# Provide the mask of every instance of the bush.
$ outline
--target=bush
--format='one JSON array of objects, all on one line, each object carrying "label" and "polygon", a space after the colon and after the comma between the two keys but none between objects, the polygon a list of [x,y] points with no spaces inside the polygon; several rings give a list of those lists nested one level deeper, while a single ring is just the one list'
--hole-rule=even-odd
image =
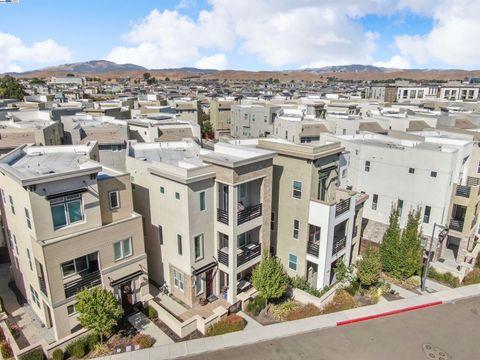
[{"label": "bush", "polygon": [[87,345],[89,351],[92,351],[99,342],[100,344],[100,335],[97,333],[91,333],[86,337],[86,341]]},{"label": "bush", "polygon": [[358,266],[358,278],[360,282],[363,286],[370,286],[376,283],[380,276],[382,268],[381,260],[379,251],[369,247],[363,256],[363,257]]},{"label": "bush", "polygon": [[63,349],[55,349],[52,354],[52,359],[55,360],[64,360],[65,356],[63,351],[61,350]]},{"label": "bush", "polygon": [[103,344],[97,343],[92,350],[91,355],[93,357],[99,357],[107,355],[111,352],[110,351],[109,347],[105,344]]},{"label": "bush", "polygon": [[480,251],[477,255],[475,263],[475,268],[480,268]]},{"label": "bush", "polygon": [[243,318],[235,314],[231,314],[226,318],[215,323],[209,327],[208,327],[206,331],[205,336],[214,336],[243,330],[245,326],[245,322]]},{"label": "bush", "polygon": [[5,334],[4,333],[3,328],[0,327],[0,342],[2,342],[6,340]]},{"label": "bush", "polygon": [[19,357],[20,360],[44,360],[47,358],[46,357],[42,349],[41,348],[37,348],[24,354]]},{"label": "bush", "polygon": [[292,311],[299,307],[300,305],[293,300],[290,299],[280,304],[271,306],[271,311],[273,315],[277,320],[281,321],[285,320],[286,316]]},{"label": "bush", "polygon": [[479,268],[475,268],[468,273],[463,280],[463,284],[466,285],[476,284],[480,283],[480,270]]},{"label": "bush", "polygon": [[87,342],[85,338],[81,338],[67,345],[66,350],[69,356],[72,356],[77,358],[81,358],[85,356],[87,352],[88,348],[88,346]]},{"label": "bush", "polygon": [[308,281],[305,277],[299,276],[298,275],[290,279],[290,285],[291,287],[299,289],[306,292],[311,295],[316,297],[320,297],[324,295],[330,288],[328,286],[324,287],[321,291],[311,286]]},{"label": "bush", "polygon": [[442,283],[454,288],[455,288],[460,286],[460,282],[459,278],[455,276],[451,273],[450,272],[444,273],[440,273],[435,270],[435,268],[430,268],[428,273],[428,277]]},{"label": "bush", "polygon": [[158,318],[158,313],[156,309],[151,306],[147,306],[147,315],[150,320],[154,320]]},{"label": "bush", "polygon": [[360,282],[357,280],[353,281],[352,281],[348,287],[344,288],[344,290],[348,292],[351,296],[354,296],[356,294],[360,287]]},{"label": "bush", "polygon": [[150,335],[142,334],[138,334],[133,337],[132,342],[133,345],[138,345],[141,349],[148,348],[152,347],[155,342],[155,340]]},{"label": "bush", "polygon": [[351,295],[346,291],[342,289],[335,295],[331,302],[330,302],[322,309],[321,314],[327,314],[335,312],[347,310],[355,307],[356,305],[355,301]]},{"label": "bush", "polygon": [[248,312],[255,316],[255,317],[259,315],[259,314],[266,306],[266,299],[260,295],[258,295],[248,303],[246,308],[247,312]]},{"label": "bush", "polygon": [[288,321],[296,320],[310,317],[320,315],[321,313],[320,309],[316,306],[310,303],[309,304],[303,305],[296,308],[292,310],[285,316],[285,320]]},{"label": "bush", "polygon": [[0,352],[3,358],[6,359],[13,358],[13,352],[9,343],[5,340],[3,340],[0,344]]}]

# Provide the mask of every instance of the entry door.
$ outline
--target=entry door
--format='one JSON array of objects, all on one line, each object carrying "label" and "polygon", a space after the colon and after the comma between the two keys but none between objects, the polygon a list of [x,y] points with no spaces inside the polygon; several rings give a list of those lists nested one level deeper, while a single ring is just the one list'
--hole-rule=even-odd
[{"label": "entry door", "polygon": [[122,305],[125,309],[130,308],[133,304],[133,292],[131,286],[131,282],[128,282],[121,285],[121,293]]},{"label": "entry door", "polygon": [[210,270],[205,273],[206,289],[206,298],[213,294],[213,270]]}]

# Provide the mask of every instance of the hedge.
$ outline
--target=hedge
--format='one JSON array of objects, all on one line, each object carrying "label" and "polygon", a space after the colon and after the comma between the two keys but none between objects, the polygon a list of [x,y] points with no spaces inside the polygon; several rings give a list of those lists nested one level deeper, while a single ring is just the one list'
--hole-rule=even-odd
[{"label": "hedge", "polygon": [[475,268],[468,273],[463,280],[463,284],[465,285],[469,285],[476,284],[480,283],[480,270],[479,268]]},{"label": "hedge", "polygon": [[20,360],[46,360],[46,357],[42,349],[41,348],[37,348],[24,354],[20,356],[19,357]]},{"label": "hedge", "polygon": [[448,272],[444,273],[440,273],[435,270],[435,268],[430,268],[428,273],[428,277],[439,282],[447,285],[451,287],[455,288],[460,286],[460,282],[459,278],[453,275],[452,273]]},{"label": "hedge", "polygon": [[234,313],[226,318],[215,323],[207,328],[205,336],[215,336],[243,330],[245,327],[245,323],[244,319]]}]

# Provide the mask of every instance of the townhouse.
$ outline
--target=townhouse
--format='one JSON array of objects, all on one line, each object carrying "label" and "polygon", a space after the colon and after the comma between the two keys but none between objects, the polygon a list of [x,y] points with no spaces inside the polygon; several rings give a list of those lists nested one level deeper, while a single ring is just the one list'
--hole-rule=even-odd
[{"label": "townhouse", "polygon": [[237,138],[260,137],[265,137],[274,133],[274,122],[277,115],[281,108],[278,104],[260,103],[243,103],[241,104],[235,104],[231,106],[231,136]]},{"label": "townhouse", "polygon": [[217,98],[210,100],[210,109],[209,111],[211,124],[215,133],[215,138],[224,135],[229,135],[231,127],[231,106],[234,104],[235,100],[233,97],[224,97],[222,98]]}]

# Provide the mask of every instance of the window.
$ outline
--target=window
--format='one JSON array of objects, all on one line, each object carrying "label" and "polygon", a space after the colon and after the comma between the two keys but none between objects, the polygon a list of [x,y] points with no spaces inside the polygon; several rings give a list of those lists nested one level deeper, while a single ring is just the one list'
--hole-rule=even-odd
[{"label": "window", "polygon": [[195,279],[195,295],[197,296],[203,293],[203,283],[200,275],[197,275]]},{"label": "window", "polygon": [[238,247],[242,247],[246,245],[247,243],[247,234],[245,233],[243,233],[237,236],[237,245]]},{"label": "window", "polygon": [[72,316],[76,314],[76,312],[75,305],[73,304],[68,306],[67,307],[67,312],[68,316]]},{"label": "window", "polygon": [[182,291],[184,291],[184,277],[183,273],[175,269],[173,269],[173,275],[174,283],[174,287]]},{"label": "window", "polygon": [[297,256],[292,254],[289,254],[288,262],[288,266],[290,270],[296,271],[297,267]]},{"label": "window", "polygon": [[203,250],[204,242],[204,236],[202,233],[194,238],[194,242],[195,260],[197,261],[203,259],[204,255],[204,248]]},{"label": "window", "polygon": [[111,191],[108,193],[109,199],[109,203],[110,209],[115,209],[120,208],[120,202],[119,191],[115,190],[116,191]]},{"label": "window", "polygon": [[32,299],[38,307],[40,307],[40,303],[38,294],[36,290],[30,285],[30,290],[32,298]]},{"label": "window", "polygon": [[436,178],[437,176],[437,172],[435,171],[431,171],[430,176]]},{"label": "window", "polygon": [[293,225],[293,237],[294,239],[298,239],[299,235],[299,221],[295,219],[294,218]]},{"label": "window", "polygon": [[403,205],[403,200],[399,199],[398,198],[397,207],[397,209],[400,217],[402,215]]},{"label": "window", "polygon": [[241,198],[245,198],[247,193],[247,185],[245,182],[244,184],[240,184],[238,187],[238,197]]},{"label": "window", "polygon": [[15,245],[15,247],[17,255],[18,257],[19,253],[18,245],[17,243],[15,234],[12,234],[14,243]]},{"label": "window", "polygon": [[175,192],[175,198],[178,200],[180,200],[180,193],[179,192]]},{"label": "window", "polygon": [[77,258],[61,264],[61,266],[62,274],[64,278],[74,274],[77,274],[87,270],[89,267],[88,257],[87,256],[84,256]]},{"label": "window", "polygon": [[370,161],[365,161],[365,172],[369,172],[370,170]]},{"label": "window", "polygon": [[372,210],[377,210],[378,202],[378,194],[374,194],[372,200]]},{"label": "window", "polygon": [[163,194],[165,193],[165,190],[163,186],[160,186],[160,193]]},{"label": "window", "polygon": [[415,173],[415,169],[413,168],[409,168],[409,174],[414,174]]},{"label": "window", "polygon": [[83,211],[82,206],[81,195],[77,194],[53,199],[50,201],[51,211],[53,221],[54,229],[58,229],[67,225],[82,221],[83,219]]},{"label": "window", "polygon": [[[6,204],[6,202],[5,193],[3,189],[0,189],[1,196],[4,204]],[[480,169],[480,165],[479,163],[479,167]]]},{"label": "window", "polygon": [[163,227],[162,225],[158,225],[158,236],[159,244],[162,245],[163,245]]},{"label": "window", "polygon": [[477,173],[480,173],[480,160],[477,167]]},{"label": "window", "polygon": [[427,224],[429,223],[430,216],[431,212],[431,207],[429,206],[425,206],[424,214],[423,218],[423,222]]},{"label": "window", "polygon": [[12,214],[15,214],[15,210],[12,196],[10,194],[9,196],[9,200]]},{"label": "window", "polygon": [[125,239],[114,243],[113,245],[114,253],[114,260],[117,261],[128,257],[132,255],[132,249],[131,238],[127,239]]},{"label": "window", "polygon": [[200,211],[204,211],[206,208],[206,195],[205,191],[201,191],[199,197],[200,195]]},{"label": "window", "polygon": [[181,235],[177,235],[177,251],[178,255],[183,255],[182,242],[182,237]]},{"label": "window", "polygon": [[28,209],[26,208],[24,208],[26,220],[27,226],[30,230],[31,228],[31,222]]},{"label": "window", "polygon": [[320,240],[321,228],[317,226],[309,224],[309,242],[313,242],[318,243]]},{"label": "window", "polygon": [[293,181],[293,191],[292,196],[295,198],[301,199],[302,191],[302,182],[298,181]]},{"label": "window", "polygon": [[275,229],[275,212],[272,212],[271,215],[271,220],[270,227],[271,231],[274,231]]},{"label": "window", "polygon": [[27,256],[29,264],[30,270],[33,271],[33,267],[31,257],[29,250],[28,248],[27,251]]}]

